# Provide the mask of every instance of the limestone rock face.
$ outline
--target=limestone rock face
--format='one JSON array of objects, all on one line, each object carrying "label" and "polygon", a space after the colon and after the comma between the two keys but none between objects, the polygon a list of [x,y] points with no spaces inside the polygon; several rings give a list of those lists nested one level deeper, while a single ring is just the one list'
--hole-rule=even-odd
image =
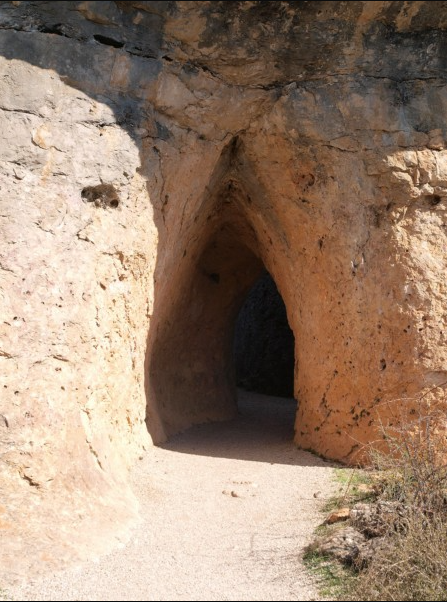
[{"label": "limestone rock face", "polygon": [[[272,275],[285,303],[295,342],[295,395],[300,402],[296,423],[296,444],[344,462],[356,462],[361,445],[375,437],[376,410],[390,400],[434,394],[447,379],[446,248],[447,172],[446,128],[447,90],[445,54],[447,11],[442,3],[411,2],[0,2],[0,379],[0,471],[4,496],[0,510],[0,529],[17,547],[38,532],[37,559],[63,524],[67,557],[92,545],[132,516],[132,495],[126,485],[127,466],[147,447],[198,421],[229,418],[236,411],[231,338],[239,306],[264,268]],[[30,559],[22,558],[11,570],[29,569]],[[2,544],[1,551],[8,559],[12,548]],[[56,562],[65,555],[59,550],[48,562]],[[69,525],[83,520],[83,530]]]}]

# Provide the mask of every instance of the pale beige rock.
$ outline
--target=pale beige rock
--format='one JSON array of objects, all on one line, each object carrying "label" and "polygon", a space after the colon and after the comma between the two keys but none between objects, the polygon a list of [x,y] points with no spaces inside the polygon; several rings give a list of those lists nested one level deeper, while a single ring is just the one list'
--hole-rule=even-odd
[{"label": "pale beige rock", "polygon": [[367,541],[364,535],[352,527],[348,526],[338,529],[326,537],[317,542],[316,547],[317,551],[323,555],[335,558],[341,562],[348,564],[352,564],[358,556],[360,551]]},{"label": "pale beige rock", "polygon": [[376,490],[376,488],[372,485],[364,483],[361,483],[357,485],[356,484],[355,488],[358,493],[362,493],[366,495],[373,494]]},{"label": "pale beige rock", "polygon": [[[377,415],[393,420],[387,402],[398,399],[410,409],[421,395],[438,398],[447,380],[446,248],[447,154],[445,143],[447,85],[441,59],[445,10],[423,1],[409,8],[398,2],[302,3],[110,3],[13,3],[0,6],[0,390],[0,469],[9,543],[0,547],[8,572],[22,575],[62,532],[66,551],[47,561],[53,564],[96,546],[102,550],[134,514],[133,498],[127,484],[127,468],[145,449],[193,423],[230,418],[237,411],[231,361],[232,330],[239,305],[264,265],[272,275],[283,298],[295,340],[295,395],[300,402],[294,428],[297,445],[348,463],[361,462],[365,444],[376,438]],[[83,189],[111,185],[119,197],[119,206],[85,201]],[[28,541],[37,542],[34,558],[19,553],[12,564],[11,546],[18,550]]]}]

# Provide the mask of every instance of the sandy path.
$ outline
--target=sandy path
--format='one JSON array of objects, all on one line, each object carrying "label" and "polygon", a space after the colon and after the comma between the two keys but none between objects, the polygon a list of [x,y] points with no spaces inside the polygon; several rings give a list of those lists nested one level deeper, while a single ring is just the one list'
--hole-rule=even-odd
[{"label": "sandy path", "polygon": [[[195,427],[171,440],[164,448],[155,448],[139,463],[133,474],[134,487],[139,498],[142,521],[125,547],[112,552],[98,561],[43,578],[33,584],[10,592],[15,600],[310,600],[318,598],[314,585],[302,565],[300,555],[319,519],[317,507],[334,489],[331,465],[307,453],[298,450],[291,444],[294,406],[282,400],[243,393],[241,401],[241,416],[233,422]],[[315,492],[322,492],[318,499],[313,498]]]}]

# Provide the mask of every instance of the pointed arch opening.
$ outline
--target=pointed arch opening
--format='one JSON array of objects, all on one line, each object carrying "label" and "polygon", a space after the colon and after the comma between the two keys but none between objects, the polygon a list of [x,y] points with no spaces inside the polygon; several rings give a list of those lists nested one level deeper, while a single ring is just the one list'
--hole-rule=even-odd
[{"label": "pointed arch opening", "polygon": [[277,397],[293,397],[294,342],[285,313],[285,307],[273,281],[259,257],[242,241],[231,224],[223,224],[204,247],[196,262],[192,262],[183,275],[175,297],[166,300],[164,315],[159,321],[150,359],[149,372],[152,399],[155,403],[152,407],[152,417],[156,413],[161,427],[160,434],[152,433],[155,441],[164,439],[194,424],[233,418],[238,413],[238,387]]},{"label": "pointed arch opening", "polygon": [[[195,424],[232,419],[238,412],[238,386],[269,395],[292,398],[294,385],[294,338],[288,324],[285,306],[273,280],[266,268],[266,251],[261,242],[250,211],[254,211],[251,197],[240,182],[249,180],[241,177],[237,140],[227,145],[216,168],[204,199],[177,249],[167,249],[167,256],[157,293],[148,344],[147,367],[147,425],[154,441],[158,443]],[[247,355],[249,349],[251,355],[247,370],[241,358]],[[293,438],[293,417],[289,434]],[[256,352],[252,347],[256,338]],[[267,245],[273,245],[269,236]],[[254,307],[261,312],[255,315]],[[256,322],[256,336],[253,328]]]}]

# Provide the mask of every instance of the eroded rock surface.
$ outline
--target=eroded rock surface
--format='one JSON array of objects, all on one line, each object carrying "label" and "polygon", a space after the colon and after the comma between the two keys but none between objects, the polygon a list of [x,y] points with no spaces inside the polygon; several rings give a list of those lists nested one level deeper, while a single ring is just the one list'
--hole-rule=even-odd
[{"label": "eroded rock surface", "polygon": [[[446,382],[446,258],[447,158],[445,119],[447,100],[445,52],[447,11],[443,3],[415,2],[0,2],[0,233],[0,364],[1,383],[0,422],[2,501],[0,527],[19,551],[29,538],[36,544],[36,557],[21,557],[6,566],[18,574],[40,558],[41,550],[62,528],[68,531],[67,555],[89,546],[132,514],[132,496],[126,485],[127,465],[152,444],[195,422],[231,417],[236,411],[231,332],[242,300],[265,267],[272,275],[284,300],[295,339],[295,396],[301,401],[296,421],[296,444],[331,458],[355,463],[362,444],[375,436],[376,409],[385,401],[414,397]],[[0,548],[9,560],[12,544]],[[74,517],[87,526],[73,529]]]}]

